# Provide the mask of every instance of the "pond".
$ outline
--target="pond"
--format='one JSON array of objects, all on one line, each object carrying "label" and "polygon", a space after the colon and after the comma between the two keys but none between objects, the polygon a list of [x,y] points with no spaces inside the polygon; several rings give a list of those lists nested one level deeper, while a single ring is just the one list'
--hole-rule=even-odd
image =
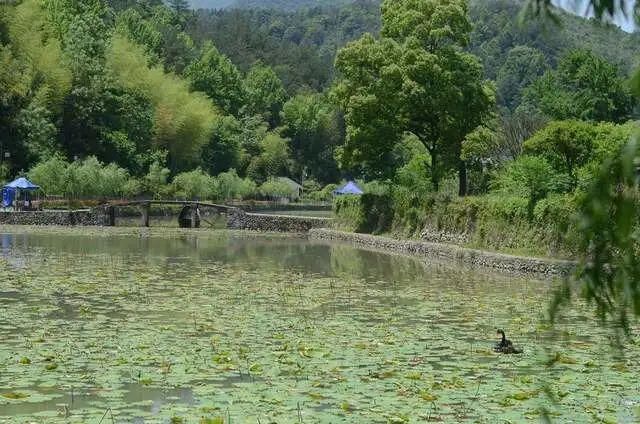
[{"label": "pond", "polygon": [[[607,331],[599,327],[584,305],[574,305],[553,332],[540,320],[554,284],[522,278],[494,275],[334,244],[310,242],[305,239],[219,231],[163,229],[126,229],[31,230],[3,227],[0,236],[0,423],[305,423],[504,422],[539,421],[544,408],[556,422],[636,422],[640,419],[639,338],[623,354],[613,354]],[[491,352],[498,326],[525,351],[522,355],[501,355]]]}]

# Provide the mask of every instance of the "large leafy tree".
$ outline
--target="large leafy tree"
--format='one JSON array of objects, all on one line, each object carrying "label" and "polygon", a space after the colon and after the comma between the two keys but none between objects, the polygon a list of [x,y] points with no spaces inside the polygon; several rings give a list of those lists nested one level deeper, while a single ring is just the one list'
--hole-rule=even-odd
[{"label": "large leafy tree", "polygon": [[385,0],[382,7],[382,39],[378,40],[368,35],[348,45],[339,52],[336,62],[340,77],[335,89],[336,96],[345,113],[347,128],[347,138],[342,158],[345,165],[366,163],[369,175],[388,177],[394,168],[389,161],[393,149],[407,132],[415,135],[428,151],[431,158],[430,173],[433,185],[436,190],[441,179],[451,168],[460,170],[460,194],[466,194],[466,168],[460,157],[461,144],[467,134],[482,123],[494,100],[492,88],[484,82],[482,67],[476,57],[464,51],[468,43],[471,29],[467,11],[467,3],[463,0]]},{"label": "large leafy tree", "polygon": [[544,113],[554,119],[578,119],[598,121],[624,122],[629,119],[636,104],[635,100],[626,81],[620,75],[616,66],[586,50],[575,50],[562,58],[556,70],[548,71],[538,80],[526,90],[525,99]]},{"label": "large leafy tree", "polygon": [[279,123],[280,113],[287,97],[282,81],[271,67],[258,62],[250,70],[247,75],[244,83],[245,87],[247,103],[247,113],[254,115],[259,115],[273,127]]},{"label": "large leafy tree", "polygon": [[222,55],[212,43],[208,42],[203,46],[200,57],[190,64],[185,70],[185,76],[190,79],[194,90],[200,91],[205,93],[220,107],[226,112],[237,116],[245,102],[245,94],[242,77],[239,71],[226,56]]},{"label": "large leafy tree", "polygon": [[524,89],[540,77],[547,69],[548,65],[545,57],[543,53],[537,49],[526,46],[516,46],[508,52],[506,60],[500,68],[496,80],[498,100],[501,105],[512,111],[519,106]]},{"label": "large leafy tree", "polygon": [[315,93],[311,94],[300,94],[289,100],[283,107],[282,116],[283,125],[282,134],[291,140],[290,146],[295,169],[292,170],[295,176],[305,174],[324,183],[335,181],[339,175],[334,155],[336,147],[342,141],[342,134],[336,109],[322,94]]}]

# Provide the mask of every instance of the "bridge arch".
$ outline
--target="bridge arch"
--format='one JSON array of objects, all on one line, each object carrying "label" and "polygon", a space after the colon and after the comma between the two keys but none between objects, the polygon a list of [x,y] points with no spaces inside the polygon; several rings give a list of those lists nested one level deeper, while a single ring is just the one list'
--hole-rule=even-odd
[{"label": "bridge arch", "polygon": [[138,207],[141,211],[141,225],[144,227],[149,227],[149,221],[150,209],[152,205],[181,205],[182,207],[178,218],[178,222],[181,228],[199,228],[202,220],[200,211],[205,208],[214,209],[217,213],[224,214],[228,214],[234,211],[238,210],[238,208],[230,206],[205,202],[191,201],[150,200],[135,200],[137,201],[111,202],[99,206],[94,209],[101,209],[105,214],[107,225],[111,226],[115,226],[116,222],[116,212],[117,208],[128,207]]}]

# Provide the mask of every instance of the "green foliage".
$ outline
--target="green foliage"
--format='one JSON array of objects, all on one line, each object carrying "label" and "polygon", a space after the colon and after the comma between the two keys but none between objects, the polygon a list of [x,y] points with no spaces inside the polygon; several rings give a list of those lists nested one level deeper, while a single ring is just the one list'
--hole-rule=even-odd
[{"label": "green foliage", "polygon": [[162,2],[155,0],[155,4],[140,4],[134,8],[130,8],[118,14],[116,22],[117,31],[145,49],[154,65],[158,64],[163,66],[165,70],[171,72],[182,73],[186,66],[196,58],[197,54],[192,40],[185,30],[185,15],[174,11],[166,7],[162,6]]},{"label": "green foliage", "polygon": [[[636,137],[622,151],[612,157],[601,167],[580,208],[580,223],[577,232],[580,239],[581,265],[576,277],[581,283],[581,294],[586,300],[595,304],[598,315],[603,322],[613,322],[617,328],[629,334],[631,318],[640,316],[640,197],[638,173],[640,154]],[[560,307],[571,300],[575,288],[568,281],[557,295],[551,310],[553,318],[558,312]]]},{"label": "green foliage", "polygon": [[429,175],[430,159],[428,155],[424,154],[419,154],[410,159],[410,161],[402,167],[397,170],[395,178],[395,182],[399,185],[407,188],[415,192],[422,193],[431,192],[433,189],[432,183]]},{"label": "green foliage", "polygon": [[476,24],[471,39],[471,51],[482,58],[488,78],[496,79],[500,69],[506,61],[509,51],[517,46],[526,46],[541,51],[551,66],[555,66],[561,57],[573,50],[580,49],[590,50],[612,63],[620,64],[622,73],[626,75],[634,68],[637,62],[637,51],[638,39],[636,34],[629,34],[614,25],[604,25],[594,20],[571,14],[556,9],[554,13],[556,22],[531,16],[522,19],[523,6],[528,0],[521,2],[510,0],[470,0],[470,13],[472,20]]},{"label": "green foliage", "polygon": [[129,193],[132,189],[129,173],[115,164],[104,165],[94,157],[89,157],[84,160],[70,163],[59,156],[54,157],[36,164],[28,173],[29,178],[42,187],[45,192],[49,194],[62,195],[72,198],[104,197],[102,198],[119,197]]},{"label": "green foliage", "polygon": [[392,40],[386,39],[378,41],[368,34],[339,51],[336,61],[336,67],[342,76],[333,90],[336,100],[345,112],[346,130],[346,143],[341,154],[341,166],[346,169],[358,167],[363,170],[364,174],[372,178],[385,178],[393,174],[396,165],[390,156],[394,147],[401,139],[402,130],[398,114],[402,79],[401,71],[397,65],[401,56],[400,46]]},{"label": "green foliage", "polygon": [[252,129],[242,125],[241,121],[230,115],[217,120],[213,128],[212,133],[208,142],[202,149],[202,164],[204,169],[212,175],[238,167],[241,162],[243,136],[245,132],[251,132]]},{"label": "green foliage", "polygon": [[311,94],[300,94],[290,99],[284,106],[281,114],[283,126],[282,135],[290,139],[291,154],[296,166],[292,171],[296,175],[306,172],[312,177],[322,182],[335,181],[338,175],[337,164],[334,157],[336,147],[342,140],[342,134],[338,124],[337,112],[334,106],[329,103],[325,96],[315,93]]},{"label": "green foliage", "polygon": [[541,157],[531,156],[523,156],[508,164],[500,170],[493,182],[493,189],[506,195],[519,196],[529,201],[531,213],[533,213],[533,208],[537,202],[553,192],[562,192],[568,189],[567,176],[557,172],[547,160]]},{"label": "green foliage", "polygon": [[164,168],[159,162],[155,161],[150,165],[148,173],[144,176],[143,183],[144,190],[148,193],[155,199],[161,198],[165,194],[170,171],[168,168]]},{"label": "green foliage", "polygon": [[281,176],[287,174],[287,170],[289,161],[289,149],[288,140],[275,133],[272,132],[267,134],[260,143],[260,154],[254,157],[247,171],[248,176],[253,180],[259,182],[263,182],[270,177]]},{"label": "green foliage", "polygon": [[69,164],[66,160],[61,157],[56,155],[50,159],[40,162],[30,169],[28,173],[29,179],[42,188],[45,193],[62,195],[67,193],[66,184],[66,179],[65,175]]},{"label": "green foliage", "polygon": [[246,77],[244,84],[247,102],[247,113],[254,115],[260,115],[265,121],[269,122],[272,128],[276,127],[279,122],[280,116],[280,112],[286,100],[286,92],[283,86],[282,82],[272,68],[261,63],[256,63],[249,71]]},{"label": "green foliage", "polygon": [[238,114],[245,104],[245,99],[246,95],[241,74],[228,58],[221,54],[212,43],[208,42],[202,47],[201,56],[193,62],[185,69],[184,73],[187,78],[191,80],[192,89],[206,93],[214,102],[218,106],[227,113],[234,115]]},{"label": "green foliage", "polygon": [[310,198],[317,201],[331,201],[334,196],[333,194],[335,190],[339,188],[339,184],[328,184],[318,191],[314,191],[310,193],[306,192],[305,193],[309,194]]},{"label": "green foliage", "polygon": [[598,121],[625,122],[629,118],[637,102],[632,96],[628,86],[622,77],[617,67],[589,51],[576,49],[561,59],[556,70],[546,72],[543,76],[527,89],[525,95],[526,100],[554,119],[578,119]]},{"label": "green foliage", "polygon": [[178,174],[173,179],[171,188],[174,196],[180,199],[193,200],[206,200],[212,198],[215,193],[215,180],[199,168],[195,169],[195,170]]},{"label": "green foliage", "polygon": [[[382,8],[382,40],[377,40],[368,35],[342,49],[336,58],[336,66],[341,76],[333,92],[346,114],[347,134],[342,160],[347,166],[353,163],[363,165],[371,176],[390,177],[396,170],[389,156],[406,131],[418,138],[430,154],[431,176],[435,189],[446,170],[459,168],[461,143],[467,134],[480,124],[486,116],[493,101],[492,88],[484,83],[482,67],[476,57],[463,51],[468,42],[471,29],[465,1],[448,1],[422,0],[418,1],[385,1]],[[467,189],[461,183],[461,192]]]},{"label": "green foliage", "polygon": [[390,229],[393,216],[393,211],[391,205],[391,196],[387,195],[371,194],[367,193],[360,196],[347,195],[335,196],[333,204],[333,212],[335,219],[335,225],[339,228],[360,233],[372,233],[374,234],[386,232]]},{"label": "green foliage", "polygon": [[551,123],[524,143],[524,149],[525,153],[536,155],[543,157],[551,163],[554,168],[568,175],[572,179],[573,187],[575,189],[576,177],[575,172],[577,167],[583,166],[590,160],[596,131],[596,127],[589,123],[577,121],[561,121]]},{"label": "green foliage", "polygon": [[297,192],[290,184],[285,181],[275,178],[270,178],[262,184],[259,188],[260,194],[271,199],[290,198],[296,196]]},{"label": "green foliage", "polygon": [[514,110],[520,105],[524,89],[530,85],[540,77],[546,71],[548,66],[545,56],[540,50],[526,46],[517,46],[508,51],[505,61],[498,72],[496,81],[498,98],[498,103],[511,110]]},{"label": "green foliage", "polygon": [[235,170],[233,169],[227,172],[222,173],[215,177],[215,189],[217,198],[223,200],[240,200],[249,198],[255,195],[257,191],[257,187],[255,183],[247,178],[243,178],[239,177]]},{"label": "green foliage", "polygon": [[470,196],[462,198],[438,194],[429,194],[421,196],[405,189],[396,189],[393,194],[393,232],[403,236],[418,237],[433,241],[460,243],[483,249],[496,249],[530,255],[573,255],[577,250],[578,243],[576,235],[576,200],[572,194],[552,194],[537,203],[532,214],[529,202],[525,197],[502,194],[492,194],[478,197]]},{"label": "green foliage", "polygon": [[154,149],[167,149],[172,169],[184,168],[198,163],[202,146],[208,142],[214,123],[218,116],[210,100],[200,93],[190,92],[187,82],[171,74],[167,74],[158,66],[148,67],[144,51],[121,35],[114,35],[107,54],[107,64],[113,71],[120,86],[126,89],[139,91],[148,98],[154,106],[153,145]]},{"label": "green foliage", "polygon": [[585,188],[592,176],[596,174],[598,169],[607,159],[616,154],[627,142],[638,127],[634,122],[623,125],[604,123],[595,124],[581,121],[559,121],[551,123],[524,143],[524,149],[525,153],[539,156],[545,158],[558,172],[568,175],[571,189],[575,189],[579,184]]},{"label": "green foliage", "polygon": [[[272,67],[283,82],[288,92],[293,93],[303,90],[310,90],[320,91],[330,85],[333,74],[333,63],[336,51],[347,42],[357,38],[366,32],[378,33],[380,5],[376,1],[355,2],[346,1],[338,7],[320,4],[313,0],[314,7],[308,8],[287,7],[279,10],[261,8],[240,10],[200,10],[196,12],[195,23],[188,27],[189,33],[200,42],[210,40],[243,71],[248,71],[255,62],[260,61]],[[297,7],[301,2],[295,2]]]}]

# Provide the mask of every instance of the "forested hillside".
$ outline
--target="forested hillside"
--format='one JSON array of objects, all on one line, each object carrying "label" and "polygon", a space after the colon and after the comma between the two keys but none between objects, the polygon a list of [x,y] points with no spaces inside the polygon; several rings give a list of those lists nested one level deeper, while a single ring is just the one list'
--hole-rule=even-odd
[{"label": "forested hillside", "polygon": [[[242,70],[259,58],[274,67],[287,86],[295,90],[306,85],[315,89],[326,87],[332,79],[334,55],[339,47],[367,32],[378,34],[380,26],[380,2],[376,0],[362,0],[340,7],[319,7],[290,12],[286,8],[213,11],[200,10],[188,30],[195,40],[211,39]],[[620,65],[622,71],[628,73],[639,60],[640,34],[628,34],[616,27],[562,13],[560,28],[538,20],[528,20],[521,25],[518,18],[523,2],[511,0],[472,0],[470,4],[470,14],[473,27],[470,50],[481,58],[488,78],[495,79],[513,47],[527,46],[543,53],[546,64],[553,66],[564,52],[577,48],[589,49],[615,63]]]}]

